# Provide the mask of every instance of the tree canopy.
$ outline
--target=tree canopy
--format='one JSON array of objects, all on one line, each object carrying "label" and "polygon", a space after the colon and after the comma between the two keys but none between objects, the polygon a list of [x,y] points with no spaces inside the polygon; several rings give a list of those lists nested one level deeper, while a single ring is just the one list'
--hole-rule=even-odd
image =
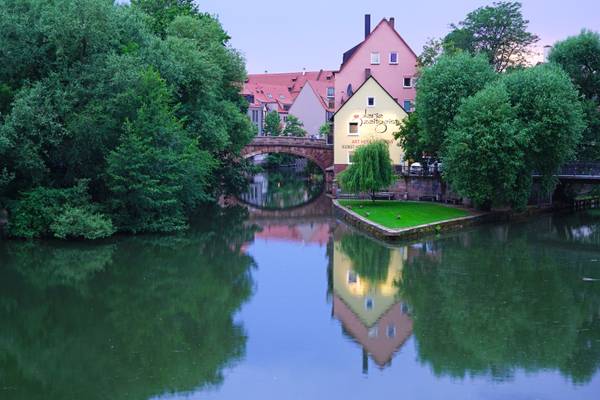
[{"label": "tree canopy", "polygon": [[519,209],[526,206],[531,190],[531,177],[534,172],[541,175],[541,187],[546,193],[555,187],[554,176],[559,167],[573,156],[585,125],[577,92],[564,72],[558,67],[551,65],[542,65],[533,68],[517,71],[507,74],[478,93],[463,102],[448,134],[447,145],[444,155],[444,175],[457,192],[472,199],[479,206],[488,208],[492,205],[509,205]]},{"label": "tree canopy", "polygon": [[288,136],[302,137],[306,136],[306,132],[303,127],[303,123],[296,116],[289,114],[287,118],[283,131],[283,135]]},{"label": "tree canopy", "polygon": [[473,54],[484,54],[496,71],[501,72],[510,67],[528,64],[527,57],[530,52],[530,46],[540,40],[537,36],[527,31],[529,21],[523,18],[520,2],[501,1],[489,6],[481,7],[469,13],[463,21],[451,25],[452,30],[444,39],[444,47],[469,52]]},{"label": "tree canopy", "polygon": [[271,111],[266,114],[265,120],[265,124],[264,129],[267,134],[273,136],[281,136],[282,132],[281,122],[279,114],[277,111]]},{"label": "tree canopy", "polygon": [[438,155],[442,152],[448,129],[463,99],[474,94],[481,89],[488,83],[496,79],[496,74],[482,55],[474,56],[467,53],[461,53],[453,55],[443,55],[433,66],[423,69],[417,88],[416,105],[419,127],[422,131],[422,137],[419,148],[433,155]]},{"label": "tree canopy", "polygon": [[[240,191],[246,164],[236,156],[255,133],[246,113],[247,105],[238,92],[246,75],[243,57],[228,45],[228,36],[215,18],[200,12],[190,0],[138,0],[129,5],[115,4],[110,0],[60,0],[49,2],[30,0],[2,0],[0,10],[0,134],[0,208],[8,207],[11,221],[18,220],[18,212],[35,212],[36,207],[18,207],[24,193],[36,190],[68,190],[87,179],[86,202],[94,209],[93,213],[113,222],[119,231],[171,231],[183,228],[191,214],[205,202],[214,201],[223,191]],[[38,237],[49,231],[47,226],[27,234]],[[9,231],[16,235],[15,225],[10,222]],[[135,226],[130,225],[133,220],[141,221]]]}]

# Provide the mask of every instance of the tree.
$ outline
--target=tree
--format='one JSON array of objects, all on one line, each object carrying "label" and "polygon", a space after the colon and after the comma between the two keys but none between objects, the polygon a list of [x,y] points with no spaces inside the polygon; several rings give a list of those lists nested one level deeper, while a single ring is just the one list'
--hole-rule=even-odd
[{"label": "tree", "polygon": [[549,56],[549,61],[560,65],[571,78],[574,84],[587,99],[594,100],[600,103],[600,33],[584,30],[579,35],[568,38],[555,44],[552,49]]},{"label": "tree", "polygon": [[283,132],[284,136],[289,136],[302,137],[306,136],[306,132],[303,128],[303,124],[296,116],[289,114],[287,118]]},{"label": "tree", "polygon": [[332,130],[332,123],[328,122],[327,122],[320,126],[319,130],[319,134],[321,138],[326,138],[331,134]]},{"label": "tree", "polygon": [[523,179],[528,174],[525,170],[525,140],[518,120],[510,103],[508,92],[504,84],[495,84],[486,88],[464,101],[454,121],[453,127],[448,131],[448,143],[444,157],[444,175],[454,190],[472,200],[476,206],[489,210],[492,205],[512,205],[521,208],[526,204],[530,188],[530,179]]},{"label": "tree", "polygon": [[277,111],[271,111],[266,114],[265,120],[265,126],[264,128],[266,133],[272,136],[280,136],[282,133],[281,122],[279,114]]},{"label": "tree", "polygon": [[445,46],[449,46],[475,54],[481,53],[485,55],[492,66],[499,72],[505,71],[507,68],[527,64],[527,57],[530,52],[530,46],[540,40],[537,36],[527,31],[529,21],[523,18],[520,2],[501,1],[489,6],[481,7],[469,13],[464,20],[455,25],[451,25],[453,30],[444,38]]},{"label": "tree", "polygon": [[585,97],[582,101],[584,116],[587,127],[583,134],[583,138],[577,151],[577,159],[582,160],[600,160],[600,33],[584,30],[579,35],[568,38],[555,44],[549,56],[550,61],[561,66],[569,76],[579,91]]},{"label": "tree", "polygon": [[541,188],[548,192],[553,189],[556,183],[555,175],[557,171],[565,162],[574,158],[576,147],[580,140],[585,127],[579,95],[566,73],[556,66],[546,64],[513,72],[502,77],[502,81],[506,86],[516,117],[520,121],[523,132],[526,138],[526,155],[528,171],[541,173]]},{"label": "tree", "polygon": [[463,102],[448,134],[448,140],[444,157],[444,172],[454,189],[463,195],[472,198],[479,207],[489,208],[493,205],[509,205],[519,209],[525,206],[531,191],[531,177],[534,172],[540,173],[542,190],[549,192],[556,184],[555,174],[560,166],[572,157],[584,127],[581,107],[576,90],[564,72],[554,65],[541,65],[536,67],[507,74],[478,93]]},{"label": "tree", "polygon": [[420,161],[422,158],[425,151],[423,143],[423,133],[419,126],[418,110],[408,114],[398,132],[394,133],[395,140],[398,140],[398,145],[402,147],[404,151],[404,160]]},{"label": "tree", "polygon": [[163,37],[166,36],[167,28],[176,17],[181,16],[199,15],[200,13],[197,6],[194,2],[194,0],[131,0],[131,5],[135,8],[139,9],[151,17],[150,25],[153,32]]},{"label": "tree", "polygon": [[444,51],[444,43],[442,39],[429,38],[425,44],[421,53],[417,59],[419,66],[424,67],[428,67],[434,64]]},{"label": "tree", "polygon": [[394,182],[394,175],[388,148],[388,143],[382,140],[377,140],[360,147],[354,152],[353,159],[353,163],[344,171],[338,175],[338,179],[343,190],[350,193],[369,192],[373,201],[375,198],[375,192],[389,187]]},{"label": "tree", "polygon": [[431,67],[424,68],[418,84],[416,100],[419,129],[423,130],[421,140],[422,150],[434,156],[439,156],[442,152],[447,131],[462,101],[466,98],[474,94],[481,89],[488,83],[496,79],[496,75],[483,56],[472,56],[466,53],[461,53],[454,55],[444,55]]}]

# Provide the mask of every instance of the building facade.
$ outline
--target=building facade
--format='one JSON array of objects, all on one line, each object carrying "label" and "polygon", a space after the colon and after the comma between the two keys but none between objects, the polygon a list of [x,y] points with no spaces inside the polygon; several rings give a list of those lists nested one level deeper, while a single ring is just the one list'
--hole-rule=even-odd
[{"label": "building facade", "polygon": [[403,165],[403,151],[394,137],[394,133],[398,131],[407,115],[405,111],[376,79],[372,75],[360,86],[352,96],[345,101],[334,115],[334,173],[342,172],[352,161],[352,156],[358,147],[376,140],[384,140],[389,143],[390,157],[394,165]]},{"label": "building facade", "polygon": [[299,118],[309,137],[320,137],[319,128],[329,121],[333,115],[335,106],[334,93],[334,85],[323,87],[323,82],[313,81],[307,81],[290,108],[289,113]]},{"label": "building facade", "polygon": [[365,35],[363,41],[344,53],[342,62],[339,71],[335,73],[335,92],[336,110],[353,95],[354,91],[370,76],[374,76],[377,80],[405,110],[409,112],[413,111],[416,93],[415,84],[417,73],[417,56],[396,30],[394,18],[382,19],[376,27],[371,31],[371,20],[370,15],[365,15]]}]

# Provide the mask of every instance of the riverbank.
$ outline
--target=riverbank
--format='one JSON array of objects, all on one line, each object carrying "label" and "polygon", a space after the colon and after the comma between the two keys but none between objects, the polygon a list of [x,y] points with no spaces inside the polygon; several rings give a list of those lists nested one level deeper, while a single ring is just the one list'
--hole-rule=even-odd
[{"label": "riverbank", "polygon": [[469,209],[462,207],[452,207],[450,208],[461,210],[468,215],[425,223],[419,225],[396,228],[390,228],[373,221],[353,210],[343,205],[339,200],[333,199],[332,202],[335,216],[340,219],[368,234],[382,240],[395,242],[396,241],[416,239],[426,236],[440,233],[454,231],[477,225],[494,222],[501,222],[511,220],[523,220],[532,216],[552,212],[556,209],[551,207],[539,208],[535,207],[529,208],[522,212],[516,212],[509,210],[486,212],[481,212],[473,209]]}]

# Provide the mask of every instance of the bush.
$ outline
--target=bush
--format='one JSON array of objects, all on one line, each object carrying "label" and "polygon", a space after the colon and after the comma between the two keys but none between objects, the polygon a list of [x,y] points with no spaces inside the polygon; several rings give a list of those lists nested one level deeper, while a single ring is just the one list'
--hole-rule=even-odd
[{"label": "bush", "polygon": [[110,236],[115,232],[111,220],[98,212],[96,208],[92,206],[87,191],[88,180],[80,180],[76,186],[70,188],[58,189],[43,187],[38,187],[22,194],[22,198],[11,205],[11,216],[9,224],[9,234],[14,237],[29,239],[52,236],[63,239],[69,237],[82,237],[88,239],[93,239]]},{"label": "bush", "polygon": [[115,229],[110,218],[102,214],[93,212],[90,208],[72,207],[67,207],[54,221],[50,226],[50,230],[56,238],[64,239],[71,238],[82,238],[92,240],[108,237],[115,233]]}]

